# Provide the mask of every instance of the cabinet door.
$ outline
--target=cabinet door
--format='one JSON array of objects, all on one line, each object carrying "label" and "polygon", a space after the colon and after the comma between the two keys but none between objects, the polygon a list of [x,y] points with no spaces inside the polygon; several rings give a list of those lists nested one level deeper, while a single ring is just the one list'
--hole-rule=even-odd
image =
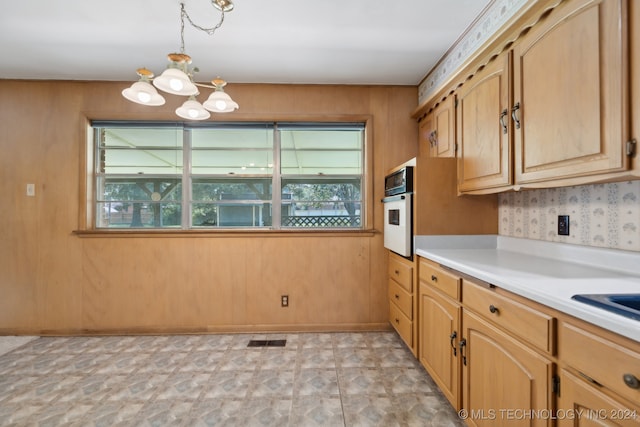
[{"label": "cabinet door", "polygon": [[495,59],[463,86],[458,96],[458,106],[456,110],[457,137],[460,149],[458,167],[458,189],[462,192],[494,188],[508,185],[512,183],[510,167],[510,132],[507,114],[509,105],[509,54],[503,54]]},{"label": "cabinet door", "polygon": [[419,359],[443,393],[456,409],[460,409],[460,360],[456,346],[460,332],[459,328],[461,309],[459,304],[445,296],[421,281],[419,297]]},{"label": "cabinet door", "polygon": [[432,157],[455,157],[455,96],[449,96],[437,106],[433,113],[433,120],[435,124],[435,141]]},{"label": "cabinet door", "polygon": [[626,16],[626,0],[573,0],[559,6],[543,21],[535,27],[513,47],[513,86],[514,96],[512,110],[514,119],[515,183],[520,184],[620,171],[629,168],[629,160],[625,153],[625,143],[629,137],[628,122],[628,87],[625,69],[627,62],[625,55]]},{"label": "cabinet door", "polygon": [[433,112],[429,112],[419,123],[419,151],[421,156],[429,157],[433,155],[434,148],[435,134],[435,130],[433,116]]},{"label": "cabinet door", "polygon": [[559,427],[608,426],[640,426],[640,409],[632,408],[600,392],[597,385],[587,383],[571,373],[563,369],[560,377],[561,391],[557,414]]},{"label": "cabinet door", "polygon": [[543,411],[552,408],[551,380],[553,363],[508,335],[500,331],[469,311],[463,310],[463,325],[465,345],[460,352],[463,362],[463,390],[464,407],[469,413],[468,424],[478,426],[526,425],[539,426],[550,424],[551,419],[522,417],[523,411]]}]

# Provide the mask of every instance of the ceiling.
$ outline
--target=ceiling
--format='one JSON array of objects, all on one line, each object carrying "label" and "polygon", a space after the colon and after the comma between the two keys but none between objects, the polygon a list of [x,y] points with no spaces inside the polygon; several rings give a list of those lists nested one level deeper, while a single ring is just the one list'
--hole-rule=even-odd
[{"label": "ceiling", "polygon": [[[395,3],[385,0],[233,0],[235,9],[225,15],[224,24],[212,37],[185,24],[185,50],[200,70],[194,80],[207,81],[219,76],[231,83],[392,84],[417,85],[487,5],[491,0],[406,0]],[[11,79],[102,80],[135,81],[137,68],[146,67],[158,74],[167,66],[166,54],[180,51],[180,0],[14,0],[3,2],[0,21],[0,78]],[[221,16],[208,0],[183,0],[187,11],[198,26],[213,27]]]}]

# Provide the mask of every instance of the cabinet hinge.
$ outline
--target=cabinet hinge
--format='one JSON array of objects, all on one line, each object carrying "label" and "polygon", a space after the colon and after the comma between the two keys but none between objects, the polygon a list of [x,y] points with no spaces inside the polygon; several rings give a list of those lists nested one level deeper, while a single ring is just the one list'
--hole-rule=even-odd
[{"label": "cabinet hinge", "polygon": [[636,147],[637,143],[636,139],[632,139],[626,142],[626,154],[629,158],[630,157],[634,156],[636,152]]},{"label": "cabinet hinge", "polygon": [[558,375],[554,375],[552,378],[552,390],[555,395],[560,396],[560,378]]}]

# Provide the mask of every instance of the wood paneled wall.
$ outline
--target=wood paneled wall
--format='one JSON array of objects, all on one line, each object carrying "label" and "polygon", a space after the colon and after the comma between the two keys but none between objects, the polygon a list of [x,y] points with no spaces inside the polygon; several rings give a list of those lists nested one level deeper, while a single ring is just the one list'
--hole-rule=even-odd
[{"label": "wood paneled wall", "polygon": [[[229,84],[228,92],[241,106],[237,112],[213,120],[258,120],[333,119],[349,116],[369,119],[369,138],[372,209],[368,216],[372,231],[346,234],[249,234],[149,236],[79,236],[73,232],[83,227],[86,129],[87,119],[113,119],[176,120],[173,111],[181,101],[169,95],[167,105],[160,107],[144,107],[126,101],[119,93],[131,83],[107,82],[0,81],[0,334],[53,334],[320,330],[374,329],[387,328],[388,313],[385,252],[381,241],[383,180],[386,171],[418,154],[416,123],[410,116],[417,102],[417,87]],[[36,184],[36,197],[26,197],[26,183]],[[279,307],[282,293],[290,296],[290,307]]]}]

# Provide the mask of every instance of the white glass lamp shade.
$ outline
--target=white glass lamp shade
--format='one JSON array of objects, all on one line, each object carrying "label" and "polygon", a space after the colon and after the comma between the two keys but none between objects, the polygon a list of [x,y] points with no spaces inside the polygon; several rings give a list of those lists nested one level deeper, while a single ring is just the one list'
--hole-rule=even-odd
[{"label": "white glass lamp shade", "polygon": [[230,96],[220,89],[216,89],[203,104],[204,108],[212,112],[221,113],[231,112],[239,108],[238,104],[232,100]]},{"label": "white glass lamp shade", "polygon": [[122,95],[130,101],[144,105],[155,106],[159,106],[165,104],[165,100],[150,83],[143,81],[139,81],[132,84],[132,86],[123,90]]},{"label": "white glass lamp shade", "polygon": [[194,83],[190,79],[188,75],[179,69],[172,68],[168,68],[159,76],[153,80],[153,85],[165,92],[177,95],[188,96],[197,94],[198,90]]},{"label": "white glass lamp shade", "polygon": [[190,120],[204,120],[210,118],[210,113],[203,108],[202,104],[199,103],[195,98],[191,97],[190,99],[184,102],[182,106],[176,109],[176,114],[181,117]]}]

